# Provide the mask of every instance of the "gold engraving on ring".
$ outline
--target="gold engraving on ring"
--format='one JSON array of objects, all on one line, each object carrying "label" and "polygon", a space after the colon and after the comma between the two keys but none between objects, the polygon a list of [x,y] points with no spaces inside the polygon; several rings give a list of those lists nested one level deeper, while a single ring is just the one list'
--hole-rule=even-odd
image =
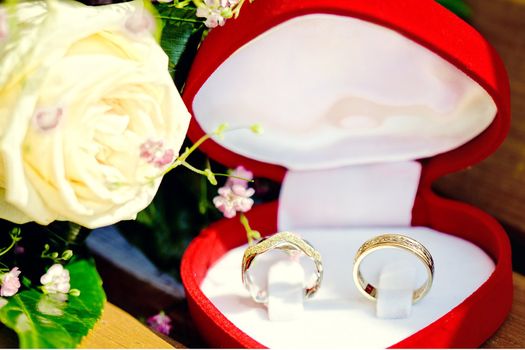
[{"label": "gold engraving on ring", "polygon": [[406,250],[417,256],[423,263],[426,269],[427,275],[427,279],[423,285],[415,290],[412,297],[413,303],[416,303],[424,297],[429,291],[433,283],[434,267],[434,261],[429,251],[420,243],[414,239],[403,235],[395,234],[385,234],[373,238],[365,242],[358,250],[354,259],[353,278],[360,292],[369,299],[376,300],[377,289],[372,285],[365,281],[360,270],[360,265],[363,259],[372,252],[385,248],[392,247]]},{"label": "gold engraving on ring", "polygon": [[267,303],[268,297],[266,291],[260,289],[255,285],[251,276],[249,270],[255,258],[256,257],[270,250],[277,249],[287,251],[291,253],[296,252],[300,252],[314,261],[316,270],[315,275],[316,279],[313,285],[305,287],[304,296],[308,298],[312,297],[319,289],[322,281],[323,271],[322,259],[320,253],[311,245],[306,241],[302,239],[296,234],[289,232],[281,232],[266,238],[264,238],[254,245],[249,247],[245,250],[242,262],[242,280],[244,285],[251,295],[254,300],[259,303]]}]

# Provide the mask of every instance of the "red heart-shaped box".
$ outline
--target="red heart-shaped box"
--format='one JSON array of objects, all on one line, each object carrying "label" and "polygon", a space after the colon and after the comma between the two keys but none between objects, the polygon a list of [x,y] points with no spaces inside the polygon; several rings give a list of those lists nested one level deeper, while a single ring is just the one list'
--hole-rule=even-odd
[{"label": "red heart-shaped box", "polygon": [[[245,231],[237,218],[219,221],[206,229],[191,243],[183,258],[181,272],[191,313],[204,338],[214,347],[473,347],[481,345],[501,324],[512,307],[512,275],[510,246],[504,230],[491,216],[471,206],[439,197],[430,187],[442,175],[468,167],[493,153],[507,134],[510,122],[509,85],[504,66],[495,51],[473,28],[432,0],[260,0],[244,5],[240,17],[210,32],[199,50],[187,81],[183,97],[194,117],[188,134],[194,141],[226,121],[233,127],[260,123],[266,131],[260,136],[237,130],[203,144],[200,149],[229,167],[243,165],[259,176],[283,182],[279,201],[255,206],[248,214],[252,227],[267,235],[283,230],[294,230],[309,240],[323,255],[326,276],[318,295],[305,303],[304,317],[294,322],[268,322],[265,307],[252,302],[242,285],[240,273]],[[351,278],[352,258],[360,244],[374,235],[392,231],[414,237],[426,245],[435,258],[436,270],[433,289],[412,311],[410,317],[397,321],[376,318],[373,304],[358,294]]]}]

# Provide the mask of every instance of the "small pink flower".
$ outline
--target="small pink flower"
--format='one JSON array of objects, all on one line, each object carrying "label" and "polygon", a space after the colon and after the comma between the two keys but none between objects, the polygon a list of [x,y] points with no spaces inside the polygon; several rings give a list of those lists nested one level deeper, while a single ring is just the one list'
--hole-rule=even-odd
[{"label": "small pink flower", "polygon": [[42,285],[42,289],[45,294],[56,293],[68,293],[70,290],[70,275],[68,270],[64,268],[61,264],[53,264],[48,270],[40,279]]},{"label": "small pink flower", "polygon": [[131,14],[126,20],[125,24],[125,28],[130,34],[136,35],[148,31],[153,32],[155,28],[155,21],[153,17],[150,12],[144,9],[140,9]]},{"label": "small pink flower", "polygon": [[9,30],[8,29],[8,24],[6,11],[2,8],[0,8],[0,42],[1,42],[7,38]]},{"label": "small pink flower", "polygon": [[148,163],[157,167],[160,168],[172,163],[175,157],[175,152],[171,149],[165,149],[162,141],[157,141],[149,140],[140,145],[140,157]]},{"label": "small pink flower", "polygon": [[218,26],[223,26],[226,20],[222,14],[224,7],[221,6],[221,2],[218,0],[205,0],[203,6],[198,7],[196,13],[197,17],[202,17],[206,18],[205,25],[209,28],[214,28]]},{"label": "small pink flower", "polygon": [[15,295],[18,291],[21,285],[19,280],[19,276],[21,272],[18,267],[14,267],[10,272],[6,273],[1,277],[1,281],[0,296],[5,297],[9,297]]},{"label": "small pink flower", "polygon": [[246,212],[250,210],[254,203],[253,199],[249,198],[255,193],[254,189],[245,187],[241,185],[234,185],[231,187],[226,186],[218,189],[219,196],[216,196],[213,200],[215,207],[221,211],[226,218],[233,218],[237,212]]},{"label": "small pink flower", "polygon": [[[242,166],[238,166],[231,174],[226,183],[226,186],[231,187],[235,185],[240,185],[244,187],[248,187],[248,181],[246,180],[252,180],[253,178],[253,173]],[[243,179],[236,178],[230,176],[234,176],[242,178]]]},{"label": "small pink flower", "polygon": [[34,122],[37,128],[42,131],[48,131],[53,129],[57,127],[64,113],[63,108],[59,107],[51,108],[41,109],[36,112],[34,116]]},{"label": "small pink flower", "polygon": [[197,17],[202,17],[206,18],[205,25],[206,27],[210,28],[214,28],[218,26],[223,26],[225,23],[225,18],[223,17],[218,9],[212,9],[205,7],[199,7],[196,13]]},{"label": "small pink flower", "polygon": [[226,8],[227,7],[231,8],[239,3],[239,0],[221,0],[221,6]]},{"label": "small pink flower", "polygon": [[158,332],[164,334],[168,336],[172,328],[171,319],[171,318],[164,313],[165,312],[160,312],[159,314],[149,317],[147,320],[148,325],[154,330]]}]

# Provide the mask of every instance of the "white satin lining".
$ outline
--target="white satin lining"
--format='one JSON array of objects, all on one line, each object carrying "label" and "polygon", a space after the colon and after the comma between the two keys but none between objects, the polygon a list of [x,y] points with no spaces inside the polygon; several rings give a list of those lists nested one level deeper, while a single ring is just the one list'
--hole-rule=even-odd
[{"label": "white satin lining", "polygon": [[451,64],[422,46],[394,31],[378,25],[353,18],[326,14],[312,14],[288,20],[266,32],[237,50],[210,76],[195,97],[193,104],[195,118],[206,132],[212,132],[220,123],[228,122],[232,127],[260,123],[266,132],[259,136],[243,131],[233,132],[216,141],[232,151],[256,160],[282,165],[290,169],[316,169],[357,164],[418,159],[435,155],[458,147],[480,134],[492,121],[496,114],[496,104],[482,87]]},{"label": "white satin lining", "polygon": [[330,227],[338,228],[362,226],[410,226],[412,219],[412,210],[418,187],[421,171],[421,164],[416,161],[401,162],[348,166],[343,168],[306,171],[288,171],[282,185],[279,201],[278,218],[278,224],[279,230],[291,230],[299,228]]}]

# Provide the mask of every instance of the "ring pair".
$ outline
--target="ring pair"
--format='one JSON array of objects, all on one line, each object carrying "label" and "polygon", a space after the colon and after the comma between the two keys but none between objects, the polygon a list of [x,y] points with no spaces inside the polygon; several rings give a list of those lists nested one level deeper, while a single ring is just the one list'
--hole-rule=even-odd
[{"label": "ring pair", "polygon": [[[289,232],[280,232],[269,237],[264,238],[254,245],[247,248],[244,254],[242,262],[242,282],[255,302],[267,304],[268,300],[267,292],[255,285],[249,270],[255,258],[260,255],[274,249],[282,250],[292,254],[302,254],[312,260],[315,265],[315,281],[304,289],[304,298],[310,298],[320,289],[323,277],[323,267],[321,255],[312,245],[295,233]],[[354,259],[353,275],[354,281],[358,289],[363,295],[372,300],[376,300],[377,289],[371,284],[366,282],[360,270],[361,263],[366,256],[378,250],[386,248],[396,248],[405,250],[413,254],[421,260],[426,268],[427,276],[425,283],[413,292],[412,300],[414,304],[426,295],[432,286],[434,271],[434,261],[429,251],[419,242],[409,237],[398,234],[384,234],[368,240],[358,249]]]}]

